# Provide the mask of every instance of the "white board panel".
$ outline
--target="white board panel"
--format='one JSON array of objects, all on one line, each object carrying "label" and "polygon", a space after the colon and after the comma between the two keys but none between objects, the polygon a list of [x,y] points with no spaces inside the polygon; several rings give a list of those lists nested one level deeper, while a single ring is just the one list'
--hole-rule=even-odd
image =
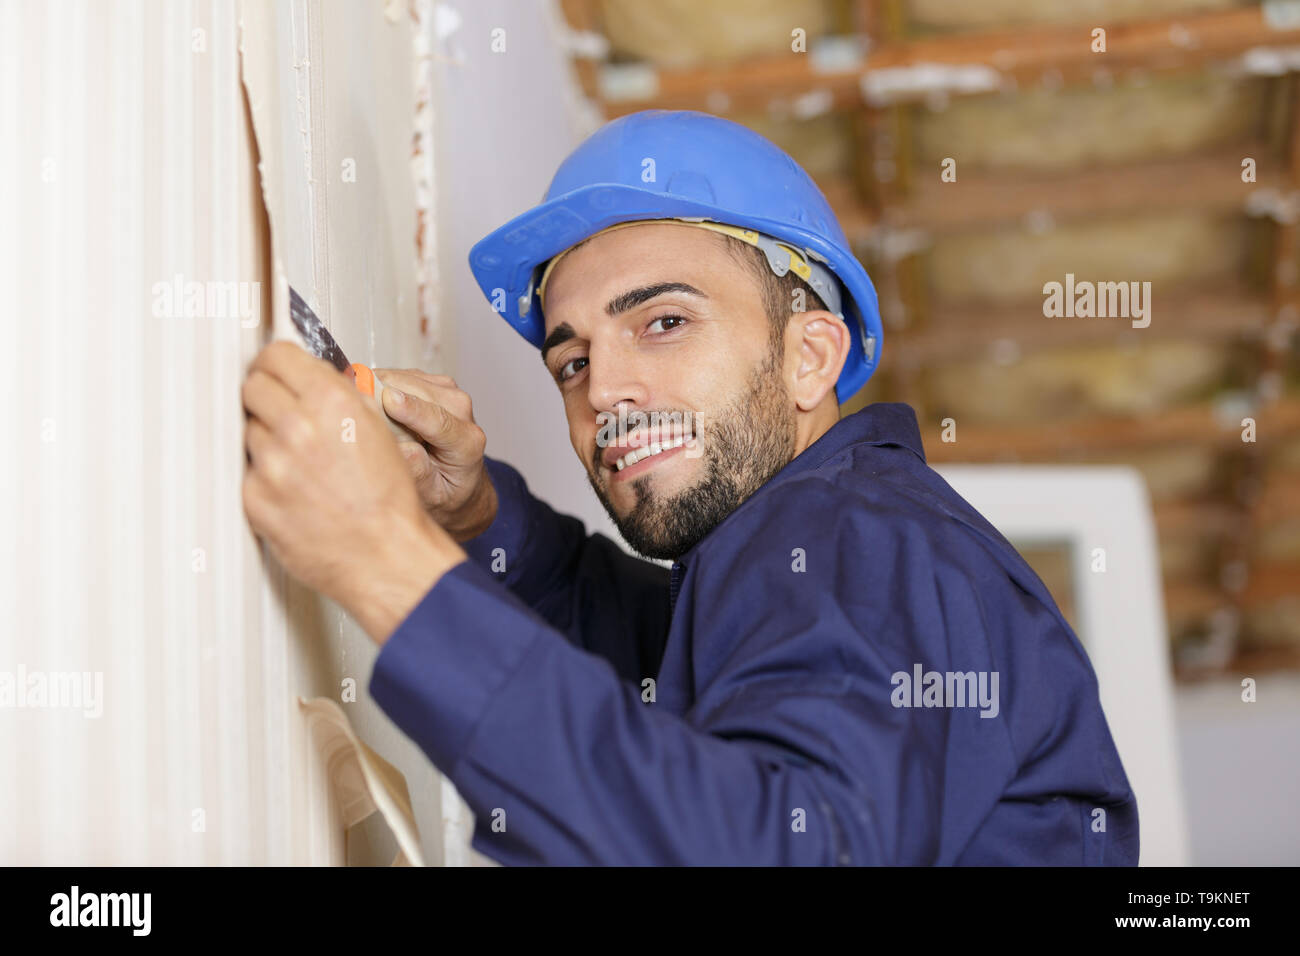
[{"label": "white board panel", "polygon": [[[239,390],[248,361],[282,324],[274,317],[272,236],[241,79],[240,8],[235,0],[59,0],[49,3],[0,0],[0,320],[0,356],[11,453],[0,476],[0,518],[11,531],[0,545],[0,766],[0,862],[50,864],[233,864],[342,863],[346,849],[324,766],[312,746],[298,698],[339,698],[344,679],[357,681],[357,702],[341,704],[357,737],[405,775],[426,861],[443,861],[441,779],[366,697],[374,646],[337,608],[290,582],[266,559],[243,521],[239,490],[244,464]],[[315,190],[292,215],[309,217],[306,234],[284,233],[282,253],[306,260],[322,313],[357,361],[414,366],[437,339],[437,316],[417,314],[415,215],[410,163],[415,76],[410,18],[385,16],[382,5],[295,3],[272,8],[301,18],[267,40],[270,73],[291,72],[309,97],[306,134],[293,123],[279,157]],[[65,675],[87,675],[91,699],[41,700],[36,690]],[[356,183],[339,179],[342,157],[358,157]]]}]

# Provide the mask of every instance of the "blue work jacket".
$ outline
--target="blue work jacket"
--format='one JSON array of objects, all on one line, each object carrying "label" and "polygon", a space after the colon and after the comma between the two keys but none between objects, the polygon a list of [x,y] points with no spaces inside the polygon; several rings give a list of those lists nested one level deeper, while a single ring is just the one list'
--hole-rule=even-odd
[{"label": "blue work jacket", "polygon": [[1096,678],[1085,652],[1039,578],[1001,535],[926,464],[914,411],[906,404],[878,402],[840,420],[668,568],[635,557],[534,497],[517,471],[499,460],[487,460],[501,506],[492,527],[464,546],[471,557],[443,576],[380,649],[369,686],[375,701],[453,783],[477,817],[473,847],[506,864],[1137,864],[1138,819],[1135,801],[1100,705]]}]

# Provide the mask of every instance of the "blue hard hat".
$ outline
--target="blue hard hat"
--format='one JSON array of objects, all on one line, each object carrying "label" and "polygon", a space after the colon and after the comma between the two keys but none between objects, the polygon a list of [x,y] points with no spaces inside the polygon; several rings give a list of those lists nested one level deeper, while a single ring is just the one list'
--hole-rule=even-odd
[{"label": "blue hard hat", "polygon": [[615,118],[591,135],[559,166],[542,203],[490,233],[470,250],[469,265],[482,291],[518,333],[540,350],[546,327],[536,286],[540,270],[549,259],[611,225],[630,221],[674,218],[707,220],[757,231],[790,244],[828,267],[846,290],[843,319],[855,333],[835,391],[842,403],[865,385],[879,361],[882,331],[876,293],[823,194],[800,166],[774,143],[743,126],[702,112],[650,110]]}]

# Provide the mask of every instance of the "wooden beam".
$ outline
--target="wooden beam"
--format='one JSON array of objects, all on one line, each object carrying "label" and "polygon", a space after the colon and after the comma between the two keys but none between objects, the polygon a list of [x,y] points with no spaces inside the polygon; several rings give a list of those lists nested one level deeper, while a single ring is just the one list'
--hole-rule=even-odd
[{"label": "wooden beam", "polygon": [[[870,64],[872,71],[921,63],[952,65],[985,65],[1012,76],[1033,81],[1054,70],[1068,80],[1072,77],[1091,78],[1099,68],[1115,73],[1125,70],[1147,71],[1195,68],[1210,62],[1237,57],[1254,48],[1290,45],[1300,41],[1300,28],[1281,30],[1269,25],[1258,5],[1116,24],[1087,20],[1072,24],[941,35],[912,41],[877,51]],[[1105,52],[1093,52],[1093,29],[1105,28]]]},{"label": "wooden beam", "polygon": [[1176,667],[1175,676],[1178,681],[1187,683],[1214,679],[1225,674],[1240,675],[1252,675],[1271,671],[1300,669],[1300,648],[1280,646],[1273,648],[1252,648],[1239,651],[1222,668],[1191,668],[1180,666]]},{"label": "wooden beam", "polygon": [[937,302],[931,306],[931,321],[924,330],[901,330],[886,338],[884,347],[888,362],[922,368],[951,363],[969,362],[1011,342],[1021,356],[1052,349],[1094,346],[1121,347],[1149,341],[1190,340],[1205,342],[1254,341],[1262,338],[1272,315],[1268,302],[1242,288],[1217,288],[1208,290],[1178,289],[1161,298],[1164,321],[1154,321],[1145,329],[1135,329],[1123,319],[1072,319],[1043,317],[1043,299],[992,305],[962,305],[951,302]]},{"label": "wooden beam", "polygon": [[[1289,521],[1300,520],[1300,473],[1281,471],[1274,465],[1265,480],[1263,488],[1253,502],[1251,518],[1258,529]],[[1297,588],[1300,589],[1300,578],[1297,578]]]},{"label": "wooden beam", "polygon": [[[1028,425],[993,426],[957,423],[957,441],[948,444],[939,439],[939,423],[921,422],[921,427],[927,459],[933,464],[983,462],[1079,462],[1097,454],[1177,444],[1232,447],[1240,442],[1241,429],[1237,421],[1223,421],[1214,404],[1204,403],[1169,409],[1148,417],[1095,417],[1078,420]],[[1254,412],[1259,435],[1275,438],[1300,434],[1300,399],[1285,398]]]},{"label": "wooden beam", "polygon": [[[942,183],[937,176],[915,177],[911,194],[902,201],[887,203],[876,213],[860,197],[860,190],[846,177],[821,176],[816,182],[832,205],[849,239],[856,244],[868,244],[884,230],[913,230],[935,237],[1001,228],[1022,228],[1030,217],[1045,214],[1056,224],[1112,217],[1193,211],[1211,214],[1246,213],[1250,196],[1257,190],[1292,188],[1284,164],[1268,158],[1271,153],[1263,142],[1253,141],[1236,146],[1193,155],[1087,168],[1048,175],[1027,175],[1020,171],[990,171],[964,172],[956,183]],[[1241,160],[1248,155],[1259,160],[1257,182],[1244,184],[1241,179]]]},{"label": "wooden beam", "polygon": [[1244,606],[1256,606],[1270,604],[1281,599],[1300,597],[1300,562],[1274,562],[1258,564],[1253,570],[1249,580],[1241,594],[1241,600]]},{"label": "wooden beam", "polygon": [[[1222,569],[1231,566],[1244,570],[1244,587],[1234,592],[1235,606],[1243,609],[1250,600],[1260,600],[1261,593],[1272,598],[1300,593],[1300,566],[1292,567],[1290,576],[1280,575],[1277,565],[1261,565],[1257,562],[1255,543],[1259,533],[1259,509],[1262,496],[1257,495],[1244,503],[1243,520],[1226,533],[1220,557]],[[1272,312],[1277,316],[1294,298],[1297,286],[1297,225],[1292,222],[1278,222],[1274,229],[1274,247],[1272,252],[1271,293]],[[1277,393],[1281,392],[1285,365],[1281,352],[1266,336],[1257,347],[1255,390],[1261,402],[1260,418],[1278,404]],[[1284,81],[1288,96],[1289,133],[1286,144],[1286,178],[1291,189],[1300,186],[1300,78],[1293,76]],[[1239,460],[1241,487],[1262,487],[1267,483],[1265,446],[1258,442],[1234,446],[1233,453]],[[1272,506],[1276,511],[1281,503],[1275,497]]]},{"label": "wooden beam", "polygon": [[[1052,25],[1005,31],[943,35],[877,45],[862,66],[831,72],[820,72],[813,54],[784,54],[736,62],[657,70],[656,90],[647,97],[605,102],[609,117],[648,108],[691,109],[730,112],[764,109],[774,101],[794,102],[817,91],[833,110],[855,108],[863,102],[863,87],[885,86],[903,70],[922,65],[926,68],[963,67],[984,68],[998,80],[995,90],[1009,84],[1036,83],[1047,74],[1064,82],[1089,81],[1101,70],[1113,75],[1199,68],[1207,63],[1232,59],[1256,48],[1283,47],[1300,42],[1300,29],[1273,29],[1266,21],[1260,7],[1252,6],[1108,26],[1091,20],[1066,26]],[[1107,28],[1107,52],[1093,53],[1091,31],[1099,26]],[[922,101],[932,90],[922,83],[913,90],[898,93],[898,101]],[[985,92],[978,84],[970,92]],[[962,87],[949,91],[961,95]]]},{"label": "wooden beam", "polygon": [[1250,581],[1237,596],[1229,596],[1207,578],[1181,577],[1166,582],[1163,589],[1167,617],[1173,622],[1190,620],[1206,616],[1222,608],[1235,607],[1243,613],[1270,606],[1280,600],[1300,597],[1300,563],[1292,561],[1275,561],[1261,564],[1255,569]]},{"label": "wooden beam", "polygon": [[1153,502],[1153,509],[1157,532],[1162,540],[1188,536],[1207,536],[1216,537],[1227,533],[1242,517],[1240,509],[1227,504],[1220,498],[1197,497]]},{"label": "wooden beam", "polygon": [[1206,154],[1097,167],[1047,176],[1026,175],[1021,172],[968,172],[956,183],[941,183],[937,177],[918,177],[910,197],[875,215],[857,199],[858,193],[846,179],[822,176],[817,183],[833,206],[847,235],[855,242],[868,243],[880,229],[917,230],[937,237],[1003,227],[1021,227],[1031,215],[1046,214],[1056,223],[1145,214],[1159,214],[1191,210],[1207,213],[1246,213],[1249,196],[1258,189],[1287,189],[1288,178],[1275,162],[1261,163],[1259,180],[1253,184],[1240,181],[1241,158],[1267,156],[1265,144],[1253,142]]},{"label": "wooden beam", "polygon": [[1171,623],[1184,622],[1209,616],[1215,611],[1231,607],[1245,613],[1270,606],[1280,600],[1300,597],[1300,587],[1296,583],[1300,578],[1300,564],[1293,562],[1275,562],[1260,566],[1252,576],[1251,582],[1238,596],[1229,596],[1208,579],[1180,578],[1166,583],[1163,588],[1166,617]]},{"label": "wooden beam", "polygon": [[1202,580],[1181,579],[1164,583],[1163,594],[1167,621],[1171,624],[1196,620],[1207,617],[1217,610],[1232,606],[1232,601],[1212,583]]},{"label": "wooden beam", "polygon": [[[1153,502],[1157,531],[1162,536],[1204,536],[1215,537],[1227,534],[1244,520],[1251,522],[1256,532],[1280,523],[1300,520],[1300,472],[1279,472],[1275,469],[1248,512],[1221,497],[1195,496]],[[1295,586],[1300,594],[1300,578]]]},{"label": "wooden beam", "polygon": [[[1001,225],[1021,225],[1030,214],[1047,213],[1055,221],[1195,210],[1199,212],[1244,212],[1249,196],[1258,189],[1286,187],[1286,178],[1275,163],[1263,159],[1269,152],[1264,143],[1251,142],[1205,154],[1132,162],[1121,166],[1095,165],[1059,175],[1027,175],[1021,172],[963,172],[956,183],[944,183],[935,175],[918,177],[908,202],[897,209],[894,218],[883,225],[945,233],[987,229]],[[1241,166],[1244,156],[1259,159],[1259,178],[1257,183],[1242,183]]]}]

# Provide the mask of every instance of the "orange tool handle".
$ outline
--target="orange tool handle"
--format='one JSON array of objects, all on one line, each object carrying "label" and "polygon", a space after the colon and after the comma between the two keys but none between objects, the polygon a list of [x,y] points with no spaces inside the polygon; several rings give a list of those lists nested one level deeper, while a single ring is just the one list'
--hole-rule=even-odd
[{"label": "orange tool handle", "polygon": [[390,418],[384,408],[382,400],[384,385],[369,367],[359,363],[352,363],[351,370],[354,375],[354,383],[358,391],[372,398],[383,416],[390,430],[398,440],[413,441],[423,444],[422,439],[403,425]]},{"label": "orange tool handle", "polygon": [[372,370],[368,367],[359,363],[353,363],[351,367],[354,377],[354,382],[358,391],[374,398],[376,380]]}]

